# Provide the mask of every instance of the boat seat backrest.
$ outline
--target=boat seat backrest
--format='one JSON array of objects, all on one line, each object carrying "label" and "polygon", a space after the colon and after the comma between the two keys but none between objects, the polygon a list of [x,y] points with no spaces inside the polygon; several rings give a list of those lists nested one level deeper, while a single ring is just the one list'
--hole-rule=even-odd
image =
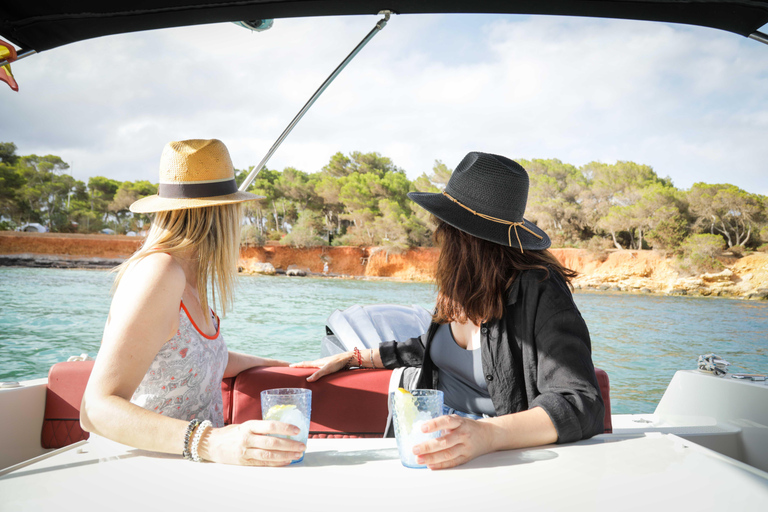
[{"label": "boat seat backrest", "polygon": [[[270,368],[253,368],[240,373],[237,377],[224,379],[222,385],[225,424],[231,424],[261,418],[260,392],[265,389],[287,387],[301,387],[313,390],[310,438],[340,437],[382,437],[386,425],[388,412],[387,397],[391,370],[357,370],[337,373],[310,384],[305,380],[315,370],[298,368],[274,367]],[[93,361],[59,363],[50,368],[41,443],[44,448],[59,448],[87,438],[89,434],[80,428],[79,413],[83,394],[93,366]],[[608,376],[603,370],[595,369],[606,406],[605,420],[605,433],[611,433],[610,393]]]},{"label": "boat seat backrest", "polygon": [[82,430],[80,426],[79,417],[80,407],[85,388],[93,366],[93,361],[73,361],[53,365],[49,371],[44,418],[41,435],[41,444],[43,448],[60,448],[89,437],[89,433]]},{"label": "boat seat backrest", "polygon": [[262,419],[261,410],[260,391],[272,388],[309,388],[312,392],[312,405],[310,429],[310,437],[382,437],[388,415],[387,394],[391,370],[360,370],[339,372],[312,383],[305,381],[316,369],[273,367],[246,370],[236,377],[232,396],[231,423],[240,423],[253,419]]},{"label": "boat seat backrest", "polygon": [[604,403],[605,408],[604,419],[604,433],[608,434],[613,432],[612,427],[612,416],[610,394],[610,383],[608,374],[603,370],[599,368],[595,368],[595,372],[600,390]]}]

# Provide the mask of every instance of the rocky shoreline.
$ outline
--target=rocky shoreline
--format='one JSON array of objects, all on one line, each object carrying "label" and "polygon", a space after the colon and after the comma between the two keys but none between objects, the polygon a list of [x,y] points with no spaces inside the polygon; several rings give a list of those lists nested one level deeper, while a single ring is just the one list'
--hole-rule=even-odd
[{"label": "rocky shoreline", "polygon": [[0,255],[0,266],[10,266],[34,268],[84,269],[109,270],[122,263],[125,259],[91,258],[72,258],[48,255],[28,254],[16,254],[14,255]]},{"label": "rocky shoreline", "polygon": [[[753,253],[740,258],[723,256],[720,260],[724,270],[689,276],[679,269],[675,259],[653,251],[608,251],[596,253],[581,249],[551,249],[552,253],[567,267],[580,273],[573,284],[578,291],[606,291],[686,296],[726,297],[753,300],[768,300],[768,253]],[[439,250],[432,248],[416,248],[400,254],[392,254],[378,248],[352,247],[319,247],[302,249],[283,246],[241,248],[240,271],[245,274],[254,274],[363,279],[390,279],[408,281],[431,281]],[[141,240],[134,237],[98,235],[76,235],[0,232],[0,266],[16,266],[46,268],[110,269],[119,264],[140,246]]]},{"label": "rocky shoreline", "polygon": [[740,258],[732,257],[721,257],[720,262],[724,268],[720,271],[690,275],[679,269],[675,258],[666,256],[650,251],[614,251],[607,255],[595,255],[588,252],[587,261],[577,262],[568,261],[573,257],[566,252],[575,250],[553,250],[566,265],[581,273],[574,281],[574,287],[579,290],[612,291],[660,294],[674,296],[726,297],[753,300],[768,300],[768,253],[753,253]]},{"label": "rocky shoreline", "polygon": [[741,298],[749,300],[768,300],[768,287],[761,287],[754,290],[735,282],[733,272],[727,269],[719,273],[706,273],[696,277],[685,278],[678,280],[676,287],[666,287],[662,289],[658,287],[651,288],[647,286],[637,285],[625,285],[596,281],[588,278],[575,281],[574,288],[578,290],[604,292],[608,291],[659,294],[674,296],[692,296]]}]

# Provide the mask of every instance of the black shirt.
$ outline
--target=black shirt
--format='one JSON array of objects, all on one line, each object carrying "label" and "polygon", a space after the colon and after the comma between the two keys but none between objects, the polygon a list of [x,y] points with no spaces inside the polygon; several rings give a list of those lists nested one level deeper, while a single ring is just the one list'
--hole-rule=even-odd
[{"label": "black shirt", "polygon": [[[538,406],[545,410],[551,419],[558,433],[558,443],[570,442],[591,437],[603,432],[604,405],[591,358],[591,344],[588,329],[575,304],[567,284],[556,272],[550,270],[548,279],[543,270],[522,271],[509,288],[506,310],[502,318],[481,324],[482,366],[488,388],[497,416],[523,411]],[[437,389],[438,371],[429,355],[429,346],[439,325],[433,323],[425,335],[402,342],[385,342],[380,345],[380,355],[385,367],[419,366],[423,369],[415,387]]]}]

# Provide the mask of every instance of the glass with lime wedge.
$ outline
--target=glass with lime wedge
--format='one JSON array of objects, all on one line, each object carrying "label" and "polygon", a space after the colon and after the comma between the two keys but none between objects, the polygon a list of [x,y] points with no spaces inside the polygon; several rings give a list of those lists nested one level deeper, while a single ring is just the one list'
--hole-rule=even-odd
[{"label": "glass with lime wedge", "polygon": [[[311,390],[302,388],[276,388],[262,391],[260,395],[263,421],[276,421],[297,426],[300,430],[299,434],[292,436],[281,436],[307,444],[310,423],[311,409]],[[297,463],[303,461],[303,457],[292,463]]]},{"label": "glass with lime wedge", "polygon": [[443,392],[438,390],[420,389],[409,391],[403,388],[399,388],[390,394],[390,405],[400,459],[403,465],[410,468],[425,468],[426,464],[419,464],[413,450],[414,446],[430,439],[439,437],[440,432],[425,433],[420,429],[425,422],[438,417],[442,415],[443,401]]}]

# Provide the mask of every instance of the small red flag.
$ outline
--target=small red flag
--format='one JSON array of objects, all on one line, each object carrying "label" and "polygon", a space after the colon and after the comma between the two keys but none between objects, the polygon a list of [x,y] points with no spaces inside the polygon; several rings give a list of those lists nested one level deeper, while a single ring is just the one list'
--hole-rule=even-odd
[{"label": "small red flag", "polygon": [[11,71],[10,63],[17,59],[16,49],[10,44],[0,39],[0,60],[7,60],[9,63],[0,67],[0,79],[8,84],[13,90],[18,92],[18,85]]}]

